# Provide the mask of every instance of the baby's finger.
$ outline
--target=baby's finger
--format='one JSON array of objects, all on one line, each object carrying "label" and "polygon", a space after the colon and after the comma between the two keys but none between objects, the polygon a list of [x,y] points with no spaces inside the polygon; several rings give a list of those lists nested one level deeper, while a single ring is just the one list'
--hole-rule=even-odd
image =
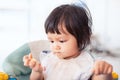
[{"label": "baby's finger", "polygon": [[96,61],[93,67],[93,71],[95,72],[92,72],[96,75],[98,75],[100,73],[100,69],[98,61]]},{"label": "baby's finger", "polygon": [[29,66],[30,68],[34,68],[36,65],[37,61],[33,58],[34,59],[31,59],[30,63],[29,61]]},{"label": "baby's finger", "polygon": [[35,68],[34,66],[34,70],[38,72],[42,72],[43,70],[43,68],[39,62],[37,62]]},{"label": "baby's finger", "polygon": [[107,66],[106,65],[103,69],[102,73],[105,74],[107,74],[108,70],[109,67]]},{"label": "baby's finger", "polygon": [[29,62],[30,60],[28,55],[25,55],[23,58],[24,66],[29,66]]},{"label": "baby's finger", "polygon": [[24,62],[24,66],[29,66],[29,60],[27,60]]},{"label": "baby's finger", "polygon": [[98,73],[100,72],[98,68],[94,68],[94,72],[92,72],[96,75],[100,74]]},{"label": "baby's finger", "polygon": [[109,67],[107,73],[110,74],[113,72],[113,67],[111,67],[113,66]]},{"label": "baby's finger", "polygon": [[27,55],[26,54],[23,58],[23,62],[25,62],[28,58],[29,60],[29,56]]},{"label": "baby's finger", "polygon": [[30,59],[34,58],[32,57],[32,53],[30,53],[29,56]]},{"label": "baby's finger", "polygon": [[104,62],[103,66],[101,72],[102,70],[102,74],[111,74],[112,72],[112,65],[105,62]]},{"label": "baby's finger", "polygon": [[108,67],[108,65],[106,65],[104,61],[100,62],[99,63],[99,74],[103,74],[107,72],[106,71]]}]

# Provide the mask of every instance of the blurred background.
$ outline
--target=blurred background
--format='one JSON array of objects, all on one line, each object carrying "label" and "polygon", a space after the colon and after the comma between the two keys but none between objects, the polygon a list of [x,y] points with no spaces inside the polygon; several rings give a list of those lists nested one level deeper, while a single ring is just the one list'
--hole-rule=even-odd
[{"label": "blurred background", "polygon": [[[70,3],[76,1],[80,1],[78,0],[0,0],[0,70],[2,62],[6,56],[19,47],[25,43],[28,42],[42,39],[43,40],[47,40],[46,35],[44,31],[44,24],[45,20],[50,12],[57,6],[61,4],[63,4]],[[93,33],[98,36],[99,36],[100,41],[107,47],[112,48],[120,48],[120,30],[119,32],[120,28],[120,0],[83,0],[81,1],[85,1],[89,8],[91,12],[93,20]]]}]

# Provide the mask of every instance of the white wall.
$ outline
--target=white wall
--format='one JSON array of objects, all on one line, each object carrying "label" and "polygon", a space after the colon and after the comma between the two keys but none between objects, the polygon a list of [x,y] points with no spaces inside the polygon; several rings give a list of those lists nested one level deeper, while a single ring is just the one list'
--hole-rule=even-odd
[{"label": "white wall", "polygon": [[0,72],[1,70],[1,66],[3,61],[6,56],[20,46],[28,41],[29,37],[28,18],[28,5],[27,0],[0,0]]},{"label": "white wall", "polygon": [[94,33],[97,34],[99,34],[100,38],[101,36],[101,41],[107,46],[105,47],[114,48],[112,47],[116,48],[120,48],[120,42],[119,44],[120,38],[120,30],[119,32],[120,28],[120,14],[119,16],[120,12],[120,0],[87,0],[87,2],[92,14],[93,20]]},{"label": "white wall", "polygon": [[108,23],[107,21],[108,30],[107,28],[108,34],[108,40],[109,40],[108,44],[110,47],[112,43],[112,46],[117,47],[119,47],[120,49],[120,0],[109,0],[108,4],[109,2],[108,7],[108,12],[107,16],[108,15],[107,19]]}]

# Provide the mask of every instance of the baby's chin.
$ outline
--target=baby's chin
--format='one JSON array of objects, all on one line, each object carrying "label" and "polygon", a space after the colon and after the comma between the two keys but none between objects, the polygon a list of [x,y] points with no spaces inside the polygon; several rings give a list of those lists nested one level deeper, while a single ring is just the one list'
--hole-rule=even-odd
[{"label": "baby's chin", "polygon": [[67,59],[65,60],[70,59],[73,57],[64,57],[61,55],[55,55],[60,59]]},{"label": "baby's chin", "polygon": [[64,59],[64,58],[61,54],[57,53],[59,54],[53,54],[56,56],[60,59]]},{"label": "baby's chin", "polygon": [[71,56],[65,56],[61,54],[63,53],[54,53],[55,57],[56,56],[60,59],[71,59],[73,57]]}]

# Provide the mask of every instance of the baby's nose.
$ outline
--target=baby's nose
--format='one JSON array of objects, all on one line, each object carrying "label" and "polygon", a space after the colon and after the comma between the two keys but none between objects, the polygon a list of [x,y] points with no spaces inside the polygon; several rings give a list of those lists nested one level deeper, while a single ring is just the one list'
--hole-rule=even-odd
[{"label": "baby's nose", "polygon": [[53,47],[54,47],[55,50],[58,50],[62,48],[58,45],[60,44],[54,43]]}]

